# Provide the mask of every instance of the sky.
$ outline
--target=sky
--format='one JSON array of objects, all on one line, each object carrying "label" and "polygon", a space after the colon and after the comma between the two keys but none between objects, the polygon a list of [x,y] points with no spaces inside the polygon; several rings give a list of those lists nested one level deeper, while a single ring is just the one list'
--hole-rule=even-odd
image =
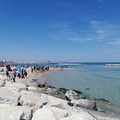
[{"label": "sky", "polygon": [[0,0],[0,60],[6,60],[29,61],[53,61],[66,62],[64,61],[71,62],[108,62],[120,62],[120,0]]}]

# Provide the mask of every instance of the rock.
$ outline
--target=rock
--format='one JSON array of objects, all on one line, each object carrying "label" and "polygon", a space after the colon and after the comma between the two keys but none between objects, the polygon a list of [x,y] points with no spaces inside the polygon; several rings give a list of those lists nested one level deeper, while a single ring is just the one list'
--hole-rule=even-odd
[{"label": "rock", "polygon": [[49,109],[44,108],[40,109],[36,110],[36,111],[33,115],[33,116],[32,120],[56,120],[51,110]]},{"label": "rock", "polygon": [[89,114],[90,113],[84,112],[80,112],[79,114],[75,114],[68,117],[59,119],[60,120],[98,120]]},{"label": "rock", "polygon": [[68,90],[68,89],[63,88],[59,88],[60,91],[65,94]]},{"label": "rock", "polygon": [[120,108],[117,107],[112,105],[109,101],[98,100],[97,99],[96,104],[97,111],[111,114],[119,114],[120,116]]},{"label": "rock", "polygon": [[4,78],[2,77],[4,76],[0,74],[0,79]]},{"label": "rock", "polygon": [[5,77],[7,77],[0,74],[0,87],[3,87],[5,84]]},{"label": "rock", "polygon": [[2,81],[7,80],[7,76],[5,75],[0,74],[0,80],[4,80]]},{"label": "rock", "polygon": [[[26,106],[16,106],[5,104],[0,104],[0,120],[2,120],[1,118],[1,113],[2,115],[1,111],[3,110],[3,112],[7,112],[5,113],[7,114],[3,113],[6,117],[7,115],[8,117],[9,120],[9,117],[9,116],[13,116],[11,115],[17,115],[17,110],[19,114],[19,110],[22,114],[20,118],[26,120],[31,120],[32,114],[32,109]],[[12,120],[14,120],[16,120],[15,119],[11,119]],[[17,120],[21,120],[20,119],[16,119]],[[7,120],[7,119],[3,119],[4,120]],[[9,112],[9,115],[8,115]]]},{"label": "rock", "polygon": [[110,114],[101,112],[93,111],[89,111],[89,114],[95,117],[96,118],[98,119],[96,120],[120,120],[120,115],[118,114]]},{"label": "rock", "polygon": [[28,91],[21,91],[20,93],[21,97],[19,101],[20,104],[22,105],[26,105],[32,107],[36,108],[35,109],[39,108],[48,103],[48,101],[47,96],[46,96],[43,94],[39,94]]},{"label": "rock", "polygon": [[18,120],[23,119],[24,113],[21,109],[18,109],[18,108],[14,106],[12,106],[8,105],[10,106],[6,105],[2,104],[1,106],[0,104],[0,120]]},{"label": "rock", "polygon": [[29,86],[28,89],[28,91],[34,92],[38,93],[39,92],[37,88],[38,87]]},{"label": "rock", "polygon": [[57,91],[57,89],[53,88],[47,88],[45,92],[46,93],[49,95],[55,95]]},{"label": "rock", "polygon": [[[42,85],[40,89],[35,87],[37,85],[29,86],[31,85],[26,86],[25,84],[19,83],[14,83],[10,81],[4,81],[2,78],[0,81],[0,120],[120,120],[120,108],[114,106],[108,101],[104,99],[95,100],[81,99],[79,99],[85,96],[83,95],[82,97],[82,93],[78,91],[72,91],[74,90],[67,91],[67,89],[61,88],[58,89],[52,86],[46,85],[47,86]],[[65,95],[69,102],[64,99]],[[42,92],[43,92],[48,94],[42,94]],[[40,94],[37,93],[41,92],[40,93]]]},{"label": "rock", "polygon": [[78,98],[78,94],[74,91],[72,90],[67,91],[65,94],[65,98],[66,96],[67,100],[76,100],[74,99]]},{"label": "rock", "polygon": [[31,120],[33,112],[32,108],[27,106],[16,106],[16,108],[17,108],[22,111],[23,111],[24,114],[23,119],[24,120]]},{"label": "rock", "polygon": [[70,106],[76,106],[76,104],[74,103],[68,102],[67,104]]},{"label": "rock", "polygon": [[109,103],[111,102],[103,98],[98,98],[100,99],[96,99],[96,101],[106,102],[110,104],[111,104],[113,103]]},{"label": "rock", "polygon": [[49,100],[48,105],[51,106],[58,107],[62,109],[68,109],[69,106],[67,105],[67,101],[62,99],[58,98],[48,95],[46,95],[48,98],[48,102]]},{"label": "rock", "polygon": [[78,100],[73,100],[70,102],[74,105],[73,106],[86,108],[87,109],[96,110],[96,102],[91,100],[84,99],[80,99]]},{"label": "rock", "polygon": [[26,90],[27,88],[25,84],[21,83],[13,83],[10,81],[6,81],[5,87],[15,88],[13,89],[18,90],[18,92],[22,90]]},{"label": "rock", "polygon": [[5,81],[4,80],[0,80],[0,87],[3,87],[5,85]]},{"label": "rock", "polygon": [[50,87],[51,88],[47,88],[45,93],[49,95],[50,95],[54,96],[58,98],[65,99],[65,95],[61,90],[56,88]]},{"label": "rock", "polygon": [[6,104],[17,105],[18,103],[18,101],[20,97],[20,95],[17,90],[13,90],[15,89],[11,87],[0,87],[0,104]]},{"label": "rock", "polygon": [[56,107],[50,107],[50,109],[57,120],[60,120],[58,119],[66,117],[70,114],[69,113],[67,110],[58,108]]},{"label": "rock", "polygon": [[39,86],[37,87],[43,88],[48,87],[47,83],[42,83],[37,85]]}]

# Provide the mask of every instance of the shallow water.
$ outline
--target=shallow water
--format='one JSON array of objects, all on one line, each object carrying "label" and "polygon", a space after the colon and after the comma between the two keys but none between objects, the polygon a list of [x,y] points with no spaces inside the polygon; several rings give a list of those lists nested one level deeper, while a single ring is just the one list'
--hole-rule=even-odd
[{"label": "shallow water", "polygon": [[[77,66],[76,69],[72,70],[55,72],[56,73],[49,74],[40,79],[42,79],[42,80],[47,82],[47,83],[57,87],[59,88],[59,87],[71,89],[75,89],[81,91],[85,94],[91,98],[104,98],[110,101],[115,105],[120,107],[120,93],[119,95],[120,89],[120,67],[110,67],[99,65],[79,65],[81,66]],[[39,78],[38,82],[41,81]]]}]

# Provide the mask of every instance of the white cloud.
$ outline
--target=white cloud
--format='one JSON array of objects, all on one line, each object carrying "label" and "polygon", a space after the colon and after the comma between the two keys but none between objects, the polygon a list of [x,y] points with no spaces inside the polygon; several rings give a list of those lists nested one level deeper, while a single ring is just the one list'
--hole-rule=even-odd
[{"label": "white cloud", "polygon": [[109,42],[109,44],[114,45],[120,45],[120,37],[119,40]]},{"label": "white cloud", "polygon": [[56,32],[53,36],[55,40],[65,40],[75,42],[101,42],[101,43],[103,42],[109,44],[117,44],[119,43],[118,40],[120,37],[120,25],[112,24],[109,23],[105,21],[90,21],[88,25],[88,30],[87,28],[83,29],[79,29],[79,30],[74,28],[74,29],[71,28],[72,24],[70,23],[66,23],[54,25],[55,30],[56,28]]},{"label": "white cloud", "polygon": [[[110,43],[109,42],[113,41],[114,43],[115,41],[115,39],[119,39],[120,37],[120,31],[119,33],[120,29],[120,25],[112,24],[109,23],[104,21],[100,22],[101,21],[92,21],[90,22],[91,26],[91,27],[94,33],[93,35],[97,36],[98,38],[99,40],[100,38],[100,41],[106,42]],[[114,38],[114,41],[113,40]]]}]

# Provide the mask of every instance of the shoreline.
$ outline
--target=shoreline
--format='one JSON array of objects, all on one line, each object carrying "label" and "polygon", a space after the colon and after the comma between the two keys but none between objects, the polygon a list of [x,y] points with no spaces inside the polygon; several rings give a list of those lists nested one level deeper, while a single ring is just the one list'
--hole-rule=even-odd
[{"label": "shoreline", "polygon": [[[28,69],[27,67],[28,77],[26,78],[18,78],[17,76],[16,81],[18,83],[22,83],[28,86],[30,85],[31,87],[31,85],[34,86],[39,86],[41,84],[47,84],[47,86],[50,86],[54,88],[58,89],[60,88],[55,88],[57,87],[51,85],[46,82],[48,81],[42,81],[38,83],[37,81],[38,79],[42,79],[42,77],[47,76],[49,74],[51,74],[55,72],[63,71],[75,69],[77,68],[50,68],[50,70],[43,73],[42,73],[39,71],[35,72],[35,70],[32,74],[31,71],[30,66]],[[74,89],[61,88],[67,90],[72,90],[78,92],[78,93],[82,93],[85,98],[92,100],[101,100],[106,101],[110,103],[115,106],[120,108],[120,107],[115,105],[110,101],[104,98],[97,98],[99,99],[95,98],[91,98],[87,95],[85,95],[82,91]],[[0,74],[3,73],[1,74],[6,74],[4,72],[0,72]],[[5,70],[5,67],[1,67],[4,68]],[[13,72],[9,73],[12,74],[12,73]]]},{"label": "shoreline", "polygon": [[27,69],[28,74],[27,78],[23,79],[21,79],[17,78],[16,81],[17,82],[21,82],[25,84],[29,84],[31,82],[35,82],[33,81],[37,82],[37,79],[44,77],[42,76],[47,76],[48,74],[52,74],[52,73],[60,71],[64,71],[74,69],[72,68],[50,68],[49,71],[46,71],[42,73],[39,71],[35,72],[35,70],[32,74],[30,68]]},{"label": "shoreline", "polygon": [[84,94],[83,91],[78,90],[74,89],[60,88],[56,88],[56,87],[51,85],[46,82],[48,81],[41,81],[39,84],[37,81],[38,79],[42,79],[42,77],[47,76],[49,74],[53,74],[55,72],[63,71],[75,69],[77,68],[50,68],[50,70],[45,72],[46,73],[42,73],[42,74],[39,72],[37,72],[31,73],[29,68],[28,70],[28,73],[31,75],[24,79],[17,79],[16,82],[18,82],[23,83],[27,85],[31,85],[36,86],[37,85],[38,87],[41,83],[42,85],[45,84],[48,86],[58,89],[62,89],[66,91],[71,90],[72,90],[83,95],[83,99],[84,98],[91,100],[102,100],[104,103],[104,101],[108,102],[114,106],[120,108],[120,107],[115,105],[110,101],[104,98],[91,98],[87,95]]},{"label": "shoreline", "polygon": [[[17,120],[23,119],[28,120],[39,120],[40,118],[44,120],[70,120],[68,119],[75,120],[79,120],[77,119],[84,120],[119,120],[120,116],[120,108],[114,106],[108,101],[104,99],[92,100],[91,99],[86,97],[82,92],[75,90],[70,90],[63,88],[57,88],[53,86],[51,86],[45,83],[46,84],[41,84],[37,85],[36,80],[38,78],[48,74],[49,72],[44,73],[46,74],[41,74],[38,72],[36,73],[30,74],[29,73],[27,78],[23,79],[16,79],[16,82],[9,81],[5,78],[0,80],[0,92],[1,90],[0,94],[0,108],[1,110],[4,106],[4,109],[8,110],[6,109],[10,108],[12,112],[9,113],[15,118],[14,113],[17,112],[16,114],[17,116],[18,114],[20,119],[16,119]],[[56,69],[55,71],[51,70],[50,73],[52,73],[60,70],[61,69]],[[0,118],[3,113],[6,116],[6,111],[5,113],[4,111],[0,113]],[[27,113],[25,112],[24,108],[26,105]],[[8,120],[8,119],[10,117],[6,118],[0,120]],[[20,112],[22,108],[23,113],[19,114]],[[45,115],[48,115],[49,113],[49,118]],[[10,120],[15,120],[13,119],[9,119]],[[68,70],[70,69],[66,69],[64,70]],[[6,102],[6,98],[7,96],[7,100]],[[16,110],[12,109],[17,109],[17,111]],[[29,70],[28,73],[30,72]]]}]

